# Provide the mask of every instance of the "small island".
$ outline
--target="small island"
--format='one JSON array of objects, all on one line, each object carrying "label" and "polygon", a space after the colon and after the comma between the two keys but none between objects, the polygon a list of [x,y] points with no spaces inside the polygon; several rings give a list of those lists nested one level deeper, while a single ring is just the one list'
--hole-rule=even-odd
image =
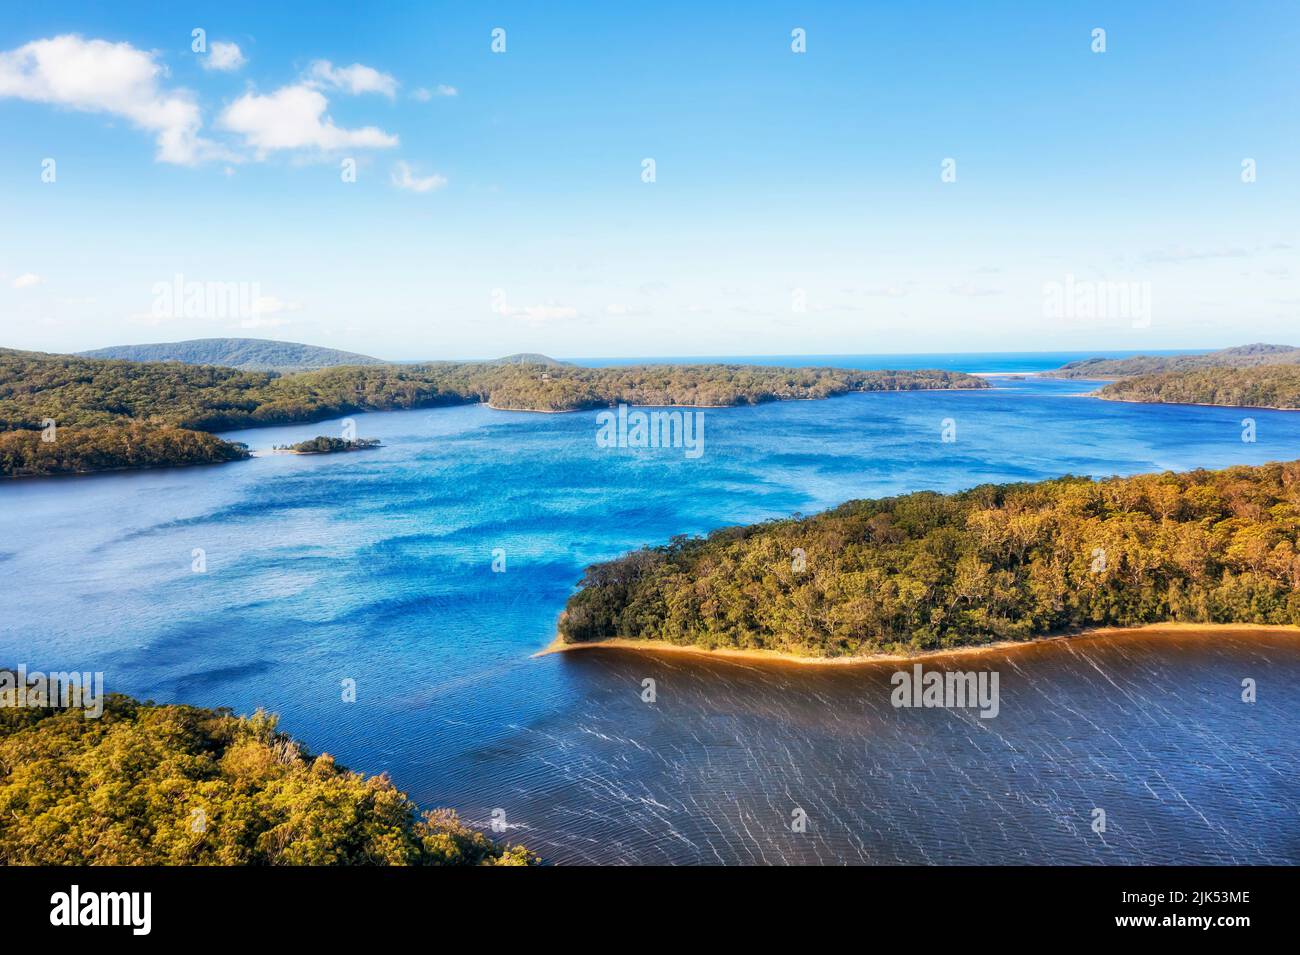
[{"label": "small island", "polygon": [[342,439],[323,436],[319,436],[291,445],[274,445],[274,451],[285,453],[304,454],[317,454],[346,452],[370,449],[382,446],[378,439]]}]

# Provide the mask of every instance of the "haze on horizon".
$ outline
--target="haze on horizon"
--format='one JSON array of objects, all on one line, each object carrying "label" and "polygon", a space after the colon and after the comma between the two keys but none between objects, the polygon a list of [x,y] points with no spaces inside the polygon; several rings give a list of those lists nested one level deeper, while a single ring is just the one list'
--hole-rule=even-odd
[{"label": "haze on horizon", "polygon": [[[461,7],[391,4],[355,19],[336,13],[307,18],[241,1],[193,12],[105,10],[82,3],[10,10],[0,28],[0,199],[0,346],[52,351],[212,337],[254,337],[311,343],[390,359],[485,358],[526,351],[571,358],[1220,348],[1254,341],[1293,343],[1300,323],[1296,233],[1300,140],[1293,117],[1300,80],[1293,67],[1300,19],[1289,2],[1235,8],[1204,2],[1059,10],[936,2],[904,9],[825,3],[811,15],[760,2],[739,16],[673,3],[555,18],[521,3]],[[192,283],[235,288],[232,309],[160,307],[160,289]]]}]

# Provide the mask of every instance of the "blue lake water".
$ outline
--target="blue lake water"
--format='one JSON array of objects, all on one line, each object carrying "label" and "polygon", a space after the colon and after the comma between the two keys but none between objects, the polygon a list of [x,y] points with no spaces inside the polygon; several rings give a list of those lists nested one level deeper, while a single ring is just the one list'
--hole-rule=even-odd
[{"label": "blue lake water", "polygon": [[[388,773],[423,806],[451,805],[480,826],[500,807],[515,838],[557,862],[1300,862],[1300,757],[1293,730],[1300,707],[1300,642],[1290,638],[1077,643],[1016,650],[1003,660],[1002,714],[996,721],[889,709],[884,671],[763,666],[601,651],[533,658],[553,637],[555,619],[586,564],[676,535],[825,508],[852,498],[1071,474],[1106,475],[1300,458],[1300,413],[1108,403],[1082,396],[1090,382],[997,378],[991,391],[876,394],[705,411],[705,454],[596,448],[594,412],[544,415],[465,407],[354,416],[359,436],[382,439],[382,449],[346,455],[270,456],[223,466],[12,482],[0,488],[0,661],[34,668],[104,670],[109,689],[162,701],[278,711],[284,729],[356,770]],[[257,449],[339,430],[338,421],[227,434]],[[1253,709],[1235,700],[1240,677],[1259,674],[1269,689]],[[1093,806],[1114,806],[1111,834],[1102,841],[1088,827]],[[787,831],[792,805],[810,812],[808,833]],[[640,702],[641,679],[659,680],[658,703]],[[1240,440],[1245,416],[1257,420],[1257,442]],[[358,701],[341,701],[343,680],[356,680]],[[945,418],[956,422],[957,442],[939,440]],[[505,555],[505,573],[492,572],[494,550]],[[194,572],[195,550],[203,551],[207,572]]]}]

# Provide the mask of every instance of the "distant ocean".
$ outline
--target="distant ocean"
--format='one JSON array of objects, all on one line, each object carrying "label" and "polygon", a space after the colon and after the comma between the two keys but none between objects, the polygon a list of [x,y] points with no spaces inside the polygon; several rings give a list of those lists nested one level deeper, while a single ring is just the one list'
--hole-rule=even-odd
[{"label": "distant ocean", "polygon": [[720,356],[562,359],[581,366],[600,367],[651,364],[685,364],[708,363],[745,364],[772,366],[815,366],[862,369],[937,369],[970,373],[1031,373],[1052,370],[1072,361],[1096,357],[1123,358],[1139,355],[1167,355],[1200,353],[1206,349],[1182,349],[1178,350],[1136,350],[1037,352],[936,353],[892,354]]},{"label": "distant ocean", "polygon": [[[875,669],[832,672],[597,651],[533,658],[553,637],[556,619],[586,565],[680,534],[822,510],[849,499],[999,482],[1248,464],[1300,457],[1300,413],[1254,411],[1258,442],[1241,442],[1241,409],[1124,404],[1085,397],[1093,382],[997,377],[989,390],[882,393],[704,411],[704,455],[596,447],[594,413],[532,414],[469,406],[354,415],[358,436],[382,440],[382,449],[343,455],[271,456],[220,466],[7,482],[0,486],[0,663],[37,669],[105,671],[107,689],[156,700],[279,712],[282,728],[355,770],[388,773],[424,807],[450,805],[482,827],[502,808],[511,838],[556,862],[1185,863],[1300,863],[1300,752],[1294,732],[1300,705],[1300,640],[1259,645],[1244,637],[1048,645],[999,657],[1003,703],[997,720],[887,707],[888,673]],[[1078,353],[765,357],[740,361],[1028,373],[1058,366]],[[258,449],[340,431],[338,421],[228,433]],[[1259,704],[1244,707],[1234,694],[1244,674],[1262,678]],[[1102,805],[1111,820],[1104,842],[1090,829],[1092,807]],[[788,827],[795,806],[808,812],[809,831],[796,837]],[[657,704],[640,701],[643,678],[657,680]],[[357,702],[341,702],[341,680],[356,680]],[[944,419],[956,422],[956,444],[939,441]],[[206,573],[193,572],[195,550],[205,554]]]}]

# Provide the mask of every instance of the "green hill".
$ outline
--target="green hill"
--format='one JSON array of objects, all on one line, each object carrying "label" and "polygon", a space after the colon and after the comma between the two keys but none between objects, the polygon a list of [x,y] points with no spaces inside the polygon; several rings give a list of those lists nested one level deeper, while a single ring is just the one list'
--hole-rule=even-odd
[{"label": "green hill", "polygon": [[551,367],[566,367],[572,364],[568,362],[563,362],[538,353],[517,353],[489,361],[488,364],[530,364]]},{"label": "green hill", "polygon": [[1214,368],[1243,368],[1281,364],[1300,364],[1300,347],[1257,343],[1197,354],[1156,356],[1144,355],[1121,359],[1099,357],[1071,362],[1057,369],[1043,373],[1046,377],[1095,379],[1101,380],[1127,378],[1136,376]]},{"label": "green hill", "polygon": [[298,371],[345,365],[370,365],[383,364],[382,360],[370,356],[300,343],[244,338],[211,338],[169,343],[113,346],[79,353],[81,357],[149,362],[179,361],[187,364],[212,365],[255,371]]}]

